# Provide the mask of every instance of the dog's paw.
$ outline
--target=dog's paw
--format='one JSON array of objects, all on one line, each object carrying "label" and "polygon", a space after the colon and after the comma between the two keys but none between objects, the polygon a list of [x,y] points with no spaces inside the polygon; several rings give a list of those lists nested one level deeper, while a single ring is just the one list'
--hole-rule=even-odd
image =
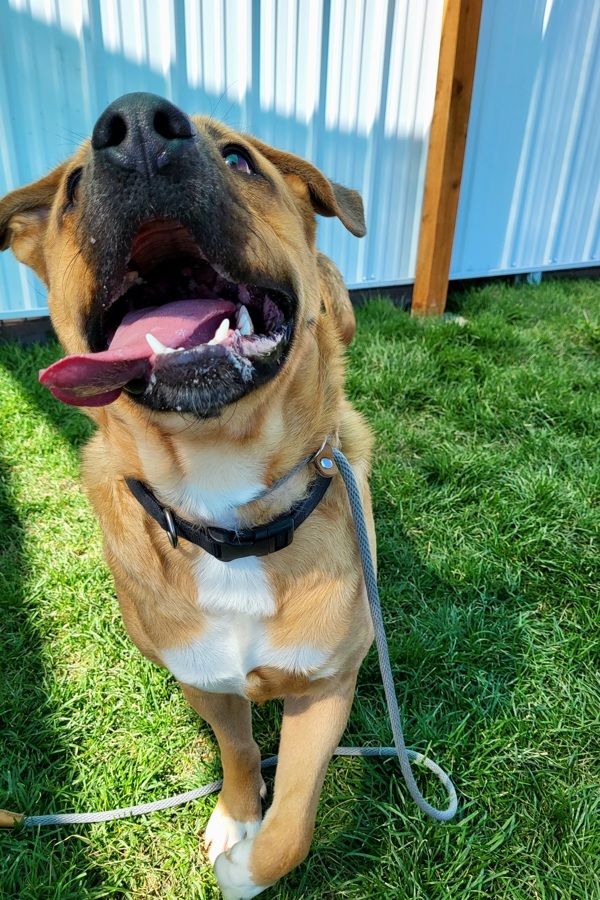
[{"label": "dog's paw", "polygon": [[214,864],[217,857],[222,853],[246,838],[252,838],[260,828],[261,823],[260,819],[248,822],[240,822],[227,815],[217,803],[205,830],[204,840],[205,848],[210,861]]},{"label": "dog's paw", "polygon": [[215,874],[222,893],[225,900],[247,900],[256,896],[266,889],[269,885],[256,885],[251,876],[249,865],[249,860],[254,842],[252,836],[236,844],[229,850],[219,855],[215,861],[214,866]]}]

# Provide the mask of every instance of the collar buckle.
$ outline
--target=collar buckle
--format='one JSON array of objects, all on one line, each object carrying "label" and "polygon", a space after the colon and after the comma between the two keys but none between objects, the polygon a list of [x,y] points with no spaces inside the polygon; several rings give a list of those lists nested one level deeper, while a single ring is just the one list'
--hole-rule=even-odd
[{"label": "collar buckle", "polygon": [[228,562],[238,559],[252,556],[261,557],[285,548],[292,544],[294,533],[294,519],[290,516],[286,516],[272,523],[236,533],[230,530],[213,527],[207,527],[206,531],[208,535],[216,545],[215,549],[219,551],[217,558],[224,562]]}]

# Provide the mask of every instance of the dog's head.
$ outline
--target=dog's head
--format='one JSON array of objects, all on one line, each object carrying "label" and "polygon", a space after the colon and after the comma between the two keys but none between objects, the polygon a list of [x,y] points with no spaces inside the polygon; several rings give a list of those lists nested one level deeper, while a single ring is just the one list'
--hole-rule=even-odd
[{"label": "dog's head", "polygon": [[366,233],[360,195],[331,182],[312,165],[208,118],[190,118],[168,101],[147,93],[128,94],[108,106],[96,124],[90,142],[41,180],[11,193],[0,202],[0,249],[11,248],[18,259],[32,267],[48,287],[51,319],[67,355],[41,377],[61,400],[77,405],[100,406],[120,398],[156,411],[180,411],[201,417],[218,416],[224,407],[278,376],[320,312],[315,243],[315,213],[337,217],[357,237]]}]

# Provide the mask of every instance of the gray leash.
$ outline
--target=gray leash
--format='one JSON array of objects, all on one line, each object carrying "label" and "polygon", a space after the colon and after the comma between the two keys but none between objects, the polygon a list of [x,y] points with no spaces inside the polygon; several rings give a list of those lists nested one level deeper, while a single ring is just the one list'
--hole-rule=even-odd
[{"label": "gray leash", "polygon": [[[397,755],[402,773],[409,793],[419,809],[437,821],[447,821],[453,818],[457,810],[457,797],[455,789],[449,776],[435,763],[422,754],[406,748],[395,690],[381,609],[377,584],[360,495],[354,474],[350,465],[342,453],[334,447],[333,454],[347,491],[357,535],[359,550],[374,629],[381,673],[395,747],[395,753],[389,755]],[[423,764],[439,778],[448,794],[449,804],[446,810],[438,810],[426,801],[419,790],[413,775],[409,759]]]},{"label": "gray leash", "polygon": [[[333,448],[334,457],[347,491],[357,535],[359,549],[370,609],[373,621],[380,666],[395,747],[337,747],[333,754],[339,756],[380,757],[397,756],[404,779],[410,795],[420,810],[437,821],[447,821],[453,818],[457,810],[457,795],[450,777],[434,762],[420,753],[406,748],[404,740],[390,662],[376,579],[359,491],[352,469],[342,452]],[[94,823],[136,816],[170,808],[196,800],[220,790],[223,782],[218,780],[197,789],[151,803],[102,812],[30,816],[22,817],[12,813],[13,821],[5,824],[16,824],[20,822],[27,827]],[[437,776],[447,792],[449,804],[446,810],[438,810],[424,799],[415,781],[409,760],[422,764]],[[265,769],[277,765],[277,755],[262,761],[261,768]]]}]

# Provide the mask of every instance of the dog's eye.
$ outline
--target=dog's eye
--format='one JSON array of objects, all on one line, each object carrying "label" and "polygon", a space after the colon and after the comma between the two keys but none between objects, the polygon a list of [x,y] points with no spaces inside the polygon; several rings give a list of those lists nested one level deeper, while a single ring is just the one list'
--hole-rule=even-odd
[{"label": "dog's eye", "polygon": [[70,206],[74,206],[78,201],[79,188],[82,172],[82,168],[77,168],[68,177],[66,190],[67,196],[67,204]]},{"label": "dog's eye", "polygon": [[223,152],[226,165],[236,170],[245,174],[255,174],[255,170],[246,154],[238,148],[227,147]]}]

